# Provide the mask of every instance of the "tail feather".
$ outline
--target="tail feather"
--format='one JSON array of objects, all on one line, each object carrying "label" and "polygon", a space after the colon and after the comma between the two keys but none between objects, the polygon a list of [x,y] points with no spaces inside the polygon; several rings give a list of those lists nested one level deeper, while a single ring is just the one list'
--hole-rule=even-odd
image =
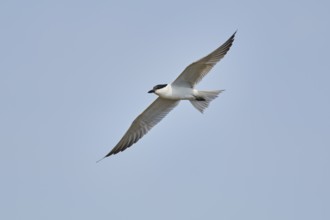
[{"label": "tail feather", "polygon": [[218,97],[219,94],[225,90],[214,90],[212,91],[198,91],[198,95],[196,98],[196,100],[190,100],[191,104],[199,111],[202,113],[209,105],[211,101]]}]

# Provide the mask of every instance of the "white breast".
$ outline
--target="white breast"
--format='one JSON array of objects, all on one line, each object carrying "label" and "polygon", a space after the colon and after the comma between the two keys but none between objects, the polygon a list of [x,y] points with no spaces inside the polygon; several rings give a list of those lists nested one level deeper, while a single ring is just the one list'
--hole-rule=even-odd
[{"label": "white breast", "polygon": [[156,90],[155,93],[159,96],[166,99],[179,100],[190,100],[195,99],[194,95],[196,92],[194,89],[186,87],[171,86],[170,84],[165,87],[161,89]]}]

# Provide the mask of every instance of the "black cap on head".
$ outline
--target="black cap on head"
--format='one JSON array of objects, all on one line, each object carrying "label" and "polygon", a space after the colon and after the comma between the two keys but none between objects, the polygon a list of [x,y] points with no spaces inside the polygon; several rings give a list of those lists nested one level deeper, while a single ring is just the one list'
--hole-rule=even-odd
[{"label": "black cap on head", "polygon": [[165,87],[168,85],[166,84],[159,84],[155,86],[154,85],[153,90],[155,90],[160,89]]},{"label": "black cap on head", "polygon": [[153,93],[157,90],[163,88],[167,86],[167,84],[159,84],[155,86],[154,86],[152,90],[148,91],[148,93]]}]

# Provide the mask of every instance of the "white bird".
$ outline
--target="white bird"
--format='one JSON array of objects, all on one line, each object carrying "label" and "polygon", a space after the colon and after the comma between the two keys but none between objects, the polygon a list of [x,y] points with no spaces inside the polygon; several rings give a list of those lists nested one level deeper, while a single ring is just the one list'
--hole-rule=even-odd
[{"label": "white bird", "polygon": [[105,156],[101,160],[109,156],[123,151],[134,144],[141,138],[153,127],[163,119],[173,108],[177,106],[180,100],[189,100],[194,107],[199,111],[202,112],[209,106],[210,102],[216,98],[223,90],[203,91],[196,90],[194,87],[215,65],[218,62],[222,59],[229,50],[233,43],[236,31],[227,41],[211,53],[203,58],[187,66],[183,72],[170,84],[160,84],[155,86],[147,93],[154,93],[159,96],[150,106],[135,119],[122,138],[112,150]]}]

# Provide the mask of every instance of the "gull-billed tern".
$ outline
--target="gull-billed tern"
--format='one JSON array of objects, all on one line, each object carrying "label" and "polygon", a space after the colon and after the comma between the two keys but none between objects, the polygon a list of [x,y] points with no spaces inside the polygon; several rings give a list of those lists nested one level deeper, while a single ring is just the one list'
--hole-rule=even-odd
[{"label": "gull-billed tern", "polygon": [[148,93],[155,93],[158,97],[152,104],[135,119],[124,135],[114,148],[106,155],[102,159],[123,151],[134,144],[141,138],[153,127],[163,119],[173,108],[177,106],[180,100],[189,100],[194,107],[199,111],[202,112],[209,106],[210,102],[216,98],[223,90],[203,91],[195,89],[195,86],[225,55],[229,50],[233,43],[236,31],[227,41],[211,53],[203,58],[187,66],[181,74],[170,84],[160,84],[153,87]]}]

